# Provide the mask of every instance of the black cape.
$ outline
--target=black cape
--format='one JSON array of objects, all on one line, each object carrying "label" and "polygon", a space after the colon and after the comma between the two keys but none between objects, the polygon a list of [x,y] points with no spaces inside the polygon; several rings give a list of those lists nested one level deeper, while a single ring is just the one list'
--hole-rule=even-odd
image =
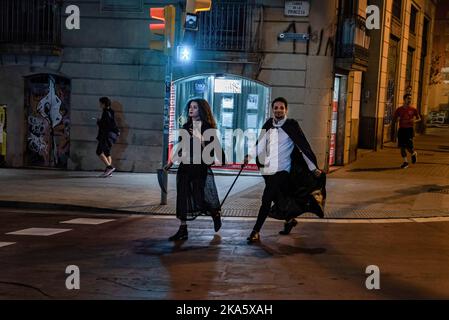
[{"label": "black cape", "polygon": [[[303,157],[302,153],[315,164],[318,169],[317,159],[313,151],[297,121],[292,119],[287,119],[282,128],[287,134],[293,142],[295,146],[291,155],[291,169],[289,175],[288,187],[289,193],[278,192],[276,198],[269,214],[270,217],[281,220],[289,220],[307,212],[313,213],[322,218],[324,217],[324,209],[326,198],[326,176],[324,172],[317,178],[309,169]],[[262,129],[269,130],[273,128],[273,120],[271,117],[264,125]],[[256,161],[259,168],[263,166],[257,157]]]}]

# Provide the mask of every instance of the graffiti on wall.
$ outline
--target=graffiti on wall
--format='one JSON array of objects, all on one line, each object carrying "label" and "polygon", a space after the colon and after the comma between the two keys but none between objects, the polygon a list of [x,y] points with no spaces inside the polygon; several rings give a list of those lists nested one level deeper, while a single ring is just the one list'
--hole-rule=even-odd
[{"label": "graffiti on wall", "polygon": [[26,165],[50,167],[66,168],[69,156],[70,144],[70,83],[67,79],[56,76],[43,74],[30,77],[26,79],[26,99],[25,103],[27,127],[26,156]]},{"label": "graffiti on wall", "polygon": [[[297,33],[296,24],[295,22],[291,22],[287,28],[280,34],[285,36],[289,35],[291,36],[290,40],[292,43],[292,53],[297,53],[297,42],[305,42],[306,46],[304,54],[308,55],[306,56],[313,55],[320,56],[322,53],[323,44],[325,43],[324,48],[324,57],[329,55],[332,57],[334,54],[334,41],[333,39],[336,31],[334,25],[330,24],[326,29],[317,30],[313,31],[312,27],[310,24],[307,29],[307,33]],[[312,53],[310,47],[311,43],[316,43],[316,51]],[[281,40],[282,36],[279,36],[277,40]]]}]

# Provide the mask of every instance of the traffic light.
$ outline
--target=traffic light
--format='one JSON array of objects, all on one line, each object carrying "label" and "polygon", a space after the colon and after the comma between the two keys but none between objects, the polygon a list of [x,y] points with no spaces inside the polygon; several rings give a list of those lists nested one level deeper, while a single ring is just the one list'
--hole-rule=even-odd
[{"label": "traffic light", "polygon": [[175,22],[176,10],[173,5],[168,5],[168,6],[156,8],[150,8],[150,17],[155,20],[159,21],[156,23],[150,23],[149,27],[154,38],[150,40],[150,49],[162,51],[169,55],[174,46],[175,36]]},{"label": "traffic light", "polygon": [[177,61],[185,64],[191,62],[193,54],[193,50],[191,46],[186,45],[182,45],[177,47]]},{"label": "traffic light", "polygon": [[198,30],[198,16],[197,12],[205,11],[209,11],[211,8],[211,0],[187,0],[186,6],[185,29],[185,30],[196,31]]},{"label": "traffic light", "polygon": [[189,13],[196,13],[202,11],[210,11],[211,7],[211,0],[187,0],[186,7],[186,12]]}]

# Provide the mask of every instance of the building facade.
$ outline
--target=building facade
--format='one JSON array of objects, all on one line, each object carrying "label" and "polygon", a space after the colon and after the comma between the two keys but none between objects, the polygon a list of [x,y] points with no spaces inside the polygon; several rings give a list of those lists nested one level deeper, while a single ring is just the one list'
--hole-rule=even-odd
[{"label": "building facade", "polygon": [[361,95],[359,147],[369,149],[377,149],[382,147],[384,143],[394,140],[394,130],[392,120],[392,116],[396,108],[402,104],[402,98],[405,93],[412,93],[413,102],[424,120],[417,126],[418,132],[424,132],[428,112],[429,88],[428,81],[430,74],[430,67],[432,40],[436,7],[436,1],[426,0],[415,1],[409,0],[369,0],[367,5],[376,5],[380,10],[381,30],[371,30],[371,46],[368,67],[368,71],[364,74]]},{"label": "building facade", "polygon": [[330,150],[329,165],[345,165],[356,160],[357,156],[360,122],[359,118],[360,108],[362,78],[368,69],[368,60],[370,52],[370,36],[366,26],[366,14],[367,2],[363,0],[357,1],[341,0],[338,6],[338,16],[337,49],[334,70],[334,89],[332,105],[332,125],[330,135]]},{"label": "building facade", "polygon": [[[151,172],[162,166],[166,55],[148,48],[150,37],[148,30],[150,7],[173,4],[177,12],[177,25],[181,25],[181,13],[185,8],[185,1],[161,1],[157,3],[139,0],[116,1],[108,0],[73,1],[12,1],[2,1],[3,22],[1,32],[0,103],[7,108],[8,120],[6,164],[13,167],[57,167],[80,170],[94,170],[102,167],[95,154],[97,129],[94,118],[99,116],[98,98],[105,95],[111,97],[122,135],[113,149],[113,157],[118,170],[137,172]],[[269,100],[277,96],[284,96],[289,102],[289,115],[299,121],[319,158],[320,166],[325,166],[328,158],[330,119],[330,106],[332,98],[337,1],[321,0],[310,1],[310,7],[307,13],[287,15],[285,1],[218,1],[213,1],[212,11],[202,14],[202,28],[198,35],[194,61],[188,65],[173,64],[173,81],[178,99],[172,112],[178,112],[190,97],[203,96],[213,99],[214,112],[223,128],[236,126],[245,129],[259,126],[269,114]],[[65,28],[66,9],[71,4],[80,8],[80,30]],[[281,41],[279,35],[286,32],[311,35],[308,41],[290,40]],[[228,91],[229,79],[241,83],[240,91]],[[33,21],[31,11],[39,13]],[[16,19],[15,24],[7,19]],[[19,29],[17,22],[23,22]]]},{"label": "building facade", "polygon": [[449,2],[440,1],[438,4],[433,37],[433,45],[430,78],[429,101],[429,116],[428,123],[435,124],[447,124],[449,120],[449,36]]}]

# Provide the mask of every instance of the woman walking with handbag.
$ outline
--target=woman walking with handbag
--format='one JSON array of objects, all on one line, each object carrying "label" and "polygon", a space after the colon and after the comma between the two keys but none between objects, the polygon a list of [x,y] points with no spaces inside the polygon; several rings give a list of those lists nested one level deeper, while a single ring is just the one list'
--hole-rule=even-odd
[{"label": "woman walking with handbag", "polygon": [[102,115],[100,119],[96,119],[98,127],[98,133],[97,137],[98,143],[96,153],[100,159],[105,165],[106,167],[103,173],[99,177],[106,177],[111,176],[115,169],[112,165],[112,161],[111,152],[112,146],[117,140],[120,133],[116,123],[113,109],[111,107],[111,100],[106,97],[101,97],[99,100],[99,104],[102,109]]}]

